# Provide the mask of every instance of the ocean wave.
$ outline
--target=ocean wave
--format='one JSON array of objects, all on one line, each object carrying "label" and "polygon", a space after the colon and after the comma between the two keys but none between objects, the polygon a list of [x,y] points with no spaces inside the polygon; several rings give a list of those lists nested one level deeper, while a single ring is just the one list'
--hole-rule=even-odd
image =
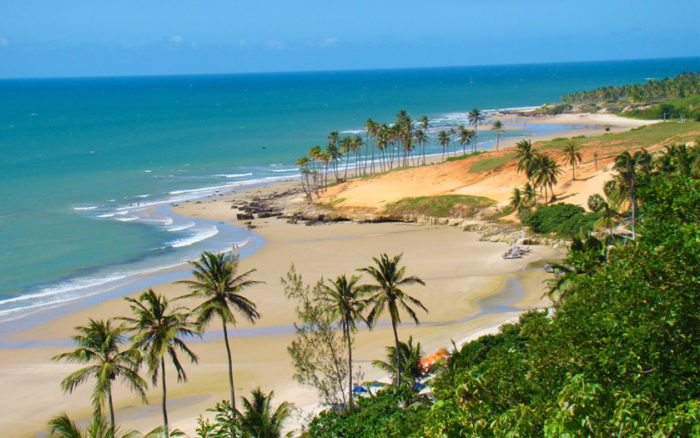
[{"label": "ocean wave", "polygon": [[124,217],[116,218],[117,221],[124,222],[129,222],[134,221],[139,219],[138,217],[134,216],[126,216]]},{"label": "ocean wave", "polygon": [[183,238],[172,241],[168,243],[168,246],[175,248],[179,248],[191,245],[204,240],[211,238],[219,233],[218,227],[214,226],[213,227],[204,229],[197,233],[193,235]]},{"label": "ocean wave", "polygon": [[339,132],[342,134],[353,134],[355,135],[360,134],[364,134],[366,130],[362,129],[350,129],[348,130],[343,130]]},{"label": "ocean wave", "polygon": [[142,195],[137,195],[134,197],[139,198],[146,198],[152,195],[148,194],[140,194]]},{"label": "ocean wave", "polygon": [[181,231],[191,228],[196,225],[195,222],[188,222],[188,223],[166,227],[166,230],[170,232],[174,232]]},{"label": "ocean wave", "polygon": [[150,217],[142,219],[141,221],[147,223],[152,223],[164,226],[168,226],[173,224],[174,220],[170,217],[165,216],[167,217]]},{"label": "ocean wave", "polygon": [[106,214],[102,214],[95,216],[98,218],[109,218],[115,216],[116,213],[104,213]]},{"label": "ocean wave", "polygon": [[62,294],[69,292],[81,290],[92,287],[100,286],[106,284],[126,278],[126,274],[120,273],[109,276],[97,278],[82,278],[61,282],[55,285],[43,289],[38,292],[0,300],[0,307],[4,306],[8,304],[26,301],[33,301]]},{"label": "ocean wave", "polygon": [[300,170],[297,168],[293,168],[289,169],[271,169],[272,172],[279,173],[293,172],[297,172]]},{"label": "ocean wave", "polygon": [[213,186],[198,188],[177,190],[168,192],[169,195],[194,194],[195,193],[219,190],[227,188],[237,186],[234,184],[229,184],[227,185]]},{"label": "ocean wave", "polygon": [[[115,283],[108,288],[119,287],[121,281],[136,276],[149,274],[183,265],[184,260],[173,264],[172,263],[145,269],[136,269],[129,271],[123,271],[97,277],[81,277],[56,283],[43,288],[36,292],[0,300],[0,319],[6,321],[32,313],[32,310],[37,311],[57,306],[75,300],[80,299],[104,292],[109,289],[102,287]],[[85,289],[95,289],[89,293],[85,293]]]},{"label": "ocean wave", "polygon": [[88,206],[84,207],[73,207],[73,210],[79,211],[83,211],[94,210],[98,208],[97,206]]},{"label": "ocean wave", "polygon": [[253,174],[251,173],[244,173],[240,174],[219,174],[213,175],[217,177],[230,178],[238,178],[243,177],[250,176]]}]

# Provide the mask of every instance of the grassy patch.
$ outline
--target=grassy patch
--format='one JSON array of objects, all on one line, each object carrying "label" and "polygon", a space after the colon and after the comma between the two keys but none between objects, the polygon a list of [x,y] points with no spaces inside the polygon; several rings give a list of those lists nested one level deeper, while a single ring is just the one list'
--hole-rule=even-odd
[{"label": "grassy patch", "polygon": [[470,168],[470,172],[474,173],[487,172],[498,168],[515,159],[515,154],[512,152],[500,157],[487,158],[479,160],[473,163]]},{"label": "grassy patch", "polygon": [[345,201],[347,199],[342,197],[341,198],[337,198],[329,202],[321,204],[322,206],[327,208],[332,209],[339,204]]},{"label": "grassy patch", "polygon": [[480,155],[484,153],[483,151],[475,151],[475,152],[464,154],[457,156],[449,157],[444,161],[457,161],[461,160]]},{"label": "grassy patch", "polygon": [[407,214],[420,214],[437,217],[471,217],[482,209],[493,205],[497,202],[493,200],[485,197],[466,195],[442,195],[440,196],[429,196],[409,198],[404,198],[396,202],[386,205],[385,213],[396,215]]}]

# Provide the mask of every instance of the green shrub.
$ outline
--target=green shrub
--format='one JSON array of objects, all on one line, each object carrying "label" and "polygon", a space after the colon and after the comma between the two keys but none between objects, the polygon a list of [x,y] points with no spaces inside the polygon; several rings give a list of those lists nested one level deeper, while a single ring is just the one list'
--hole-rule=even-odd
[{"label": "green shrub", "polygon": [[548,234],[555,233],[558,235],[569,237],[586,233],[591,231],[596,218],[594,214],[587,214],[582,207],[570,204],[563,203],[559,203],[537,209],[534,213],[530,214],[521,212],[521,220],[535,232]]},{"label": "green shrub", "polygon": [[379,437],[422,437],[421,428],[428,406],[423,398],[419,398],[407,387],[398,387],[391,386],[370,397],[360,398],[353,412],[338,412],[330,410],[326,410],[313,419],[303,437],[324,438]]}]

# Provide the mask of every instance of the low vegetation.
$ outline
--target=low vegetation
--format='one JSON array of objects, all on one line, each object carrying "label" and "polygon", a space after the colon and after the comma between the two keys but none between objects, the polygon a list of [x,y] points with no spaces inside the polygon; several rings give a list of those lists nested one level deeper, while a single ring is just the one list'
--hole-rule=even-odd
[{"label": "low vegetation", "polygon": [[429,196],[409,198],[405,198],[386,206],[384,213],[392,216],[411,215],[424,215],[436,217],[472,217],[477,213],[485,208],[495,205],[495,201],[485,197],[474,196],[470,195],[454,195]]},{"label": "low vegetation", "polygon": [[673,99],[641,109],[637,109],[626,111],[620,114],[624,116],[641,119],[653,120],[664,119],[662,120],[673,119],[686,119],[700,121],[700,95],[696,95],[688,97]]},{"label": "low vegetation", "polygon": [[529,210],[524,210],[520,212],[520,217],[524,225],[529,226],[535,233],[550,234],[555,234],[561,237],[569,238],[591,232],[598,217],[593,213],[586,213],[582,207],[575,205],[563,203],[558,203],[552,205],[539,208],[533,212]]}]

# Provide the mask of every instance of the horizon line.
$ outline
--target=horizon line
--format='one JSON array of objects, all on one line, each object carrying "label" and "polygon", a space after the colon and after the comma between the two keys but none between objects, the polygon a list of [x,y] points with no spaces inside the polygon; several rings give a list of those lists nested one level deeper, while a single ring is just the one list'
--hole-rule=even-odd
[{"label": "horizon line", "polygon": [[497,67],[543,65],[588,64],[595,63],[618,62],[653,61],[669,60],[696,59],[700,60],[700,55],[685,56],[641,58],[606,59],[571,61],[524,62],[496,64],[479,64],[432,66],[402,67],[363,68],[335,69],[301,70],[239,72],[217,73],[193,73],[149,74],[98,75],[76,76],[50,76],[0,77],[0,81],[45,80],[55,80],[60,79],[64,80],[87,79],[128,79],[168,77],[168,78],[210,76],[242,76],[327,73],[344,73],[378,71],[398,71],[444,69],[455,69],[471,67]]}]

